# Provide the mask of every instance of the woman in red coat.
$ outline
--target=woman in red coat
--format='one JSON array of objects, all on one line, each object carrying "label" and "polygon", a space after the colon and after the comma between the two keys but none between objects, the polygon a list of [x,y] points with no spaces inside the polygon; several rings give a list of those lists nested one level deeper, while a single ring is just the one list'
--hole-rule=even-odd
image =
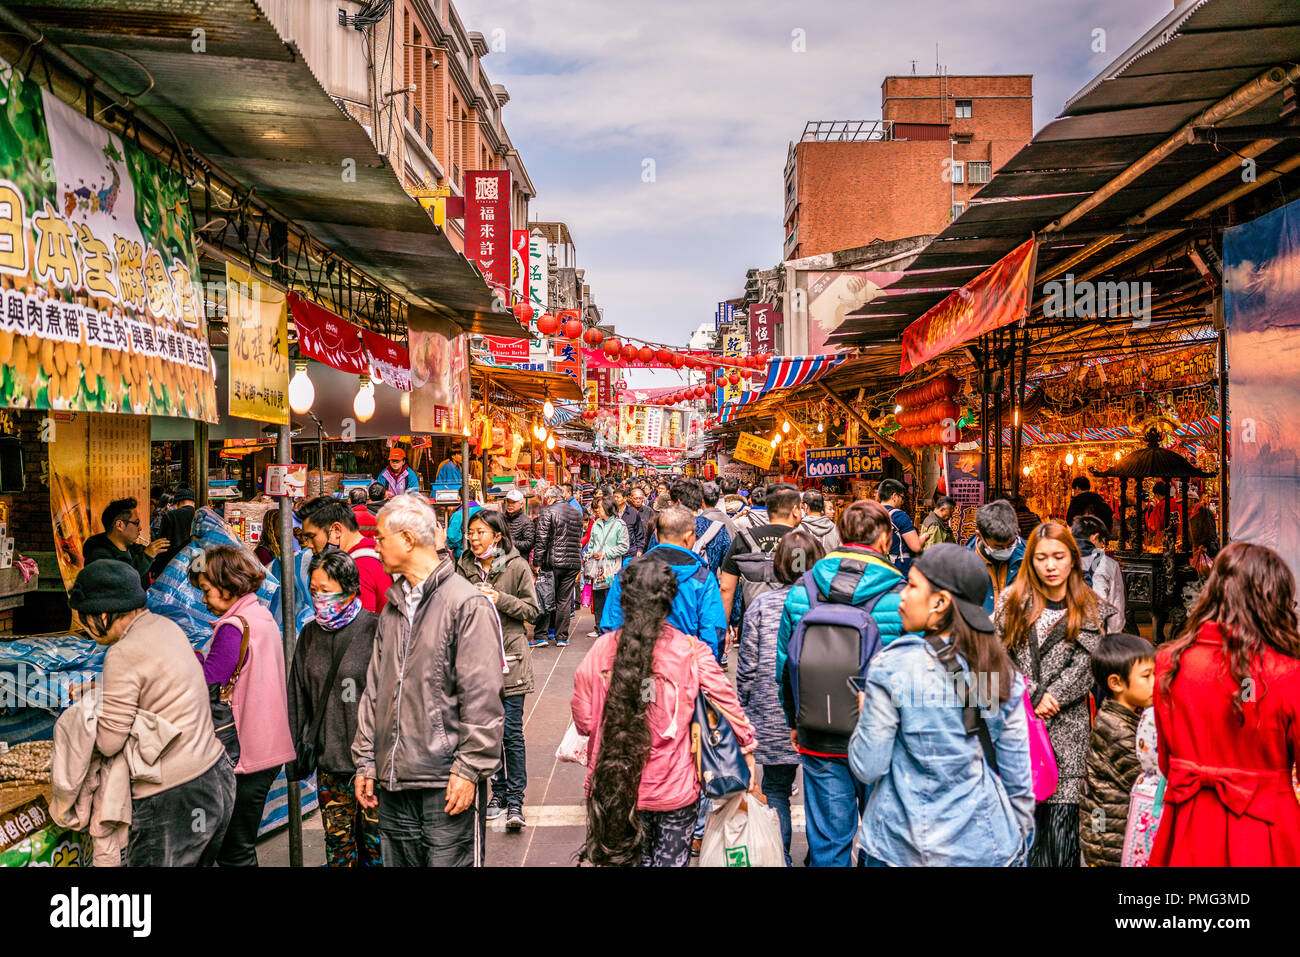
[{"label": "woman in red coat", "polygon": [[1220,552],[1183,634],[1157,654],[1155,707],[1160,768],[1167,778],[1163,812],[1150,860],[1151,866],[1300,866],[1300,809],[1291,778],[1300,748],[1300,636],[1295,609],[1295,581],[1289,568],[1275,552],[1262,546],[1236,542]]}]

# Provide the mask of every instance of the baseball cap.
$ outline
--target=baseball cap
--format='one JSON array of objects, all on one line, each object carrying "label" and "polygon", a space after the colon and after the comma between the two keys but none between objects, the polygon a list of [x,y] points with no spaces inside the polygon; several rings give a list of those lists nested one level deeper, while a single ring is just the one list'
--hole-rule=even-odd
[{"label": "baseball cap", "polygon": [[405,459],[405,453],[403,449],[399,447],[395,447],[390,450],[388,458],[389,461],[399,460],[404,461]]},{"label": "baseball cap", "polygon": [[995,629],[983,605],[990,584],[984,561],[971,549],[948,543],[929,546],[911,565],[924,576],[933,588],[949,592],[959,613],[966,623],[977,631],[992,633]]},{"label": "baseball cap", "polygon": [[512,489],[506,493],[504,500],[515,503],[520,503],[524,501],[524,496],[522,492],[516,488],[517,489]]}]

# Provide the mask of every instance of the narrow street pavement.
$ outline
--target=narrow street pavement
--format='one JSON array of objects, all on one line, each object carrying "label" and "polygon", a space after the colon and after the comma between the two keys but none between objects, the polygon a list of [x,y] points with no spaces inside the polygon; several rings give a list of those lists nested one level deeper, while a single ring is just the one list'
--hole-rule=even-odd
[{"label": "narrow street pavement", "polygon": [[[575,620],[575,635],[567,648],[548,647],[532,649],[536,692],[528,696],[525,711],[525,729],[528,751],[528,780],[525,811],[529,826],[517,833],[506,832],[503,818],[488,825],[487,866],[563,867],[576,865],[575,857],[584,837],[585,810],[583,803],[585,768],[556,760],[555,751],[570,721],[569,702],[573,686],[573,675],[593,640],[586,637],[593,629],[592,613],[584,607]],[[322,866],[325,860],[323,836],[319,814],[313,811],[303,822],[305,866]],[[259,862],[264,866],[288,866],[288,828],[283,828],[259,842]],[[801,792],[795,795],[794,826],[791,854],[796,866],[801,866],[806,847]],[[736,657],[733,651],[727,673],[734,679]]]}]

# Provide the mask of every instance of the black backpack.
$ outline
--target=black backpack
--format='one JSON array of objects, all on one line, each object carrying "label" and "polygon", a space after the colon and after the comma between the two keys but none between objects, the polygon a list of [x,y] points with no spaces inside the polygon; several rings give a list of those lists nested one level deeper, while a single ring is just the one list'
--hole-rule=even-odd
[{"label": "black backpack", "polygon": [[733,555],[733,559],[738,567],[743,607],[750,608],[755,600],[763,594],[780,588],[781,584],[775,575],[774,564],[774,551],[764,553],[748,529],[739,529],[737,535],[749,550],[747,553]]}]

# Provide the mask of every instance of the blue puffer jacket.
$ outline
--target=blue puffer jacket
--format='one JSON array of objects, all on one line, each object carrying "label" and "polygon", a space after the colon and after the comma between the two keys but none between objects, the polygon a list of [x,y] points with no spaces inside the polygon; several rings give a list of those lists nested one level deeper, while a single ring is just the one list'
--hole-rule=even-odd
[{"label": "blue puffer jacket", "polygon": [[[853,592],[853,604],[861,605],[883,594],[875,609],[875,617],[883,646],[887,645],[904,634],[899,611],[899,587],[903,582],[903,575],[883,554],[872,548],[848,545],[834,551],[813,565],[812,573],[823,599],[829,595],[831,584],[845,561],[861,562],[864,567]],[[784,604],[778,635],[775,662],[775,678],[788,727],[795,727],[795,702],[791,701],[790,679],[787,673],[788,647],[797,625],[810,608],[806,590],[802,583],[797,583],[790,588]],[[824,754],[847,754],[847,739],[846,735],[843,741],[828,741],[801,740],[800,746]]]},{"label": "blue puffer jacket", "polygon": [[[716,658],[720,657],[727,629],[717,578],[710,572],[706,560],[692,551],[664,542],[645,553],[667,562],[676,575],[679,587],[666,621],[685,634],[697,637],[711,648]],[[603,633],[615,630],[622,625],[624,618],[621,606],[621,572],[609,588],[599,630]]]},{"label": "blue puffer jacket", "polygon": [[989,586],[984,603],[984,610],[991,615],[994,611],[996,597],[1003,589],[1011,584],[1016,578],[1025,554],[1025,540],[1018,536],[1013,547],[1012,553],[1007,563],[1007,571],[1005,580],[998,585],[993,581],[992,570],[989,566],[991,561],[978,546],[979,538],[976,534],[967,542],[966,547],[974,550],[983,559],[990,574]]},{"label": "blue puffer jacket", "polygon": [[745,612],[739,645],[736,682],[739,699],[756,732],[757,747],[754,753],[756,762],[763,765],[798,764],[800,759],[791,746],[789,729],[779,700],[775,672],[775,656],[783,609],[790,586],[761,594]]}]

